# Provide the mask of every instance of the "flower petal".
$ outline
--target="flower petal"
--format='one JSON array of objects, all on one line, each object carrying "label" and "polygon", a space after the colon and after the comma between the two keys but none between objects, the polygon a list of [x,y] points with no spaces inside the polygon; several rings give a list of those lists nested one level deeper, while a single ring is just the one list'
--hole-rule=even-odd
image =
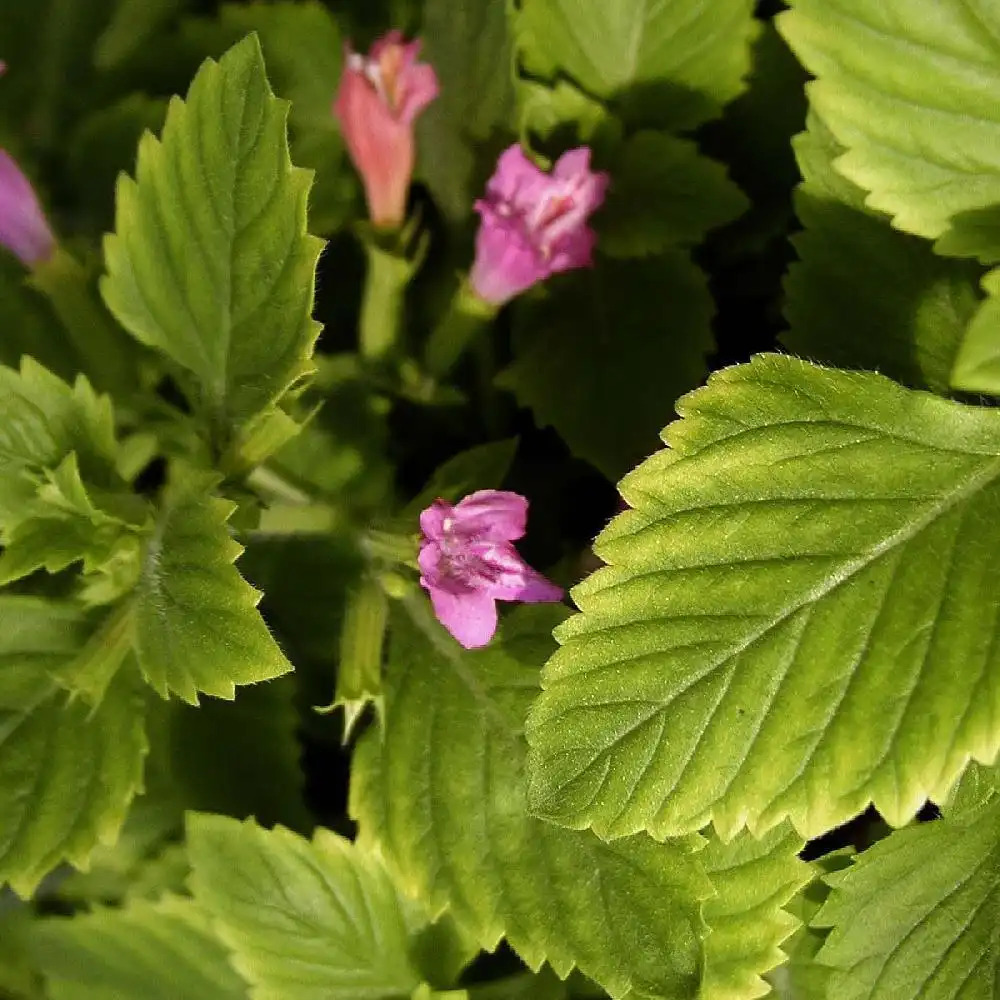
[{"label": "flower petal", "polygon": [[445,530],[445,522],[454,515],[454,507],[446,501],[438,498],[420,514],[419,521],[422,534],[426,539],[441,540],[444,536]]},{"label": "flower petal", "polygon": [[544,193],[550,183],[550,177],[531,161],[524,153],[520,144],[515,143],[504,151],[498,159],[496,168],[486,187],[487,200],[495,204],[504,203],[518,210],[529,210]]},{"label": "flower petal", "polygon": [[437,619],[465,649],[479,648],[487,645],[495,633],[497,625],[497,611],[494,599],[480,592],[474,592],[458,595],[436,588],[429,588],[432,605]]},{"label": "flower petal", "polygon": [[467,496],[455,506],[453,531],[465,538],[474,538],[479,541],[513,541],[523,536],[526,529],[528,502],[525,497],[511,491],[491,490],[481,490]]},{"label": "flower petal", "polygon": [[31,267],[49,258],[55,249],[55,239],[32,186],[15,161],[6,151],[0,149],[0,243],[18,257],[26,267]]}]

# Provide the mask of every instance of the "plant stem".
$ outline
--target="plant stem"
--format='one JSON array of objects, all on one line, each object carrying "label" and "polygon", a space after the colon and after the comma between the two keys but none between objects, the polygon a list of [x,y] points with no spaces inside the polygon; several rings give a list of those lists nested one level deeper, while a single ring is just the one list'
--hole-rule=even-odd
[{"label": "plant stem", "polygon": [[58,246],[49,259],[36,265],[28,282],[47,297],[67,332],[85,371],[96,387],[102,390],[116,390],[127,393],[136,390],[136,377],[129,359],[129,344],[102,305],[84,267],[64,249]]},{"label": "plant stem", "polygon": [[491,325],[498,311],[498,307],[481,299],[472,290],[464,280],[456,292],[446,313],[429,338],[425,350],[425,366],[429,374],[437,380],[447,375],[479,333]]},{"label": "plant stem", "polygon": [[396,349],[401,335],[403,311],[406,289],[415,272],[415,264],[400,253],[379,245],[371,239],[366,239],[364,243],[368,265],[360,316],[360,350],[363,357],[370,361],[382,361]]}]

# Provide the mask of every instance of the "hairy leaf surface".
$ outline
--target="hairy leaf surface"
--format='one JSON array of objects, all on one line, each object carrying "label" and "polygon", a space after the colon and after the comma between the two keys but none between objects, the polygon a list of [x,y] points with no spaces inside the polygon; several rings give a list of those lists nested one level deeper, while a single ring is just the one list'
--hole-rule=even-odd
[{"label": "hairy leaf surface", "polygon": [[121,323],[142,342],[161,351],[197,378],[196,399],[218,434],[254,416],[279,397],[305,370],[319,326],[311,319],[314,271],[321,243],[306,234],[306,208],[311,174],[290,165],[285,128],[288,104],[272,96],[258,43],[252,36],[231,49],[218,63],[207,60],[195,78],[185,101],[172,100],[160,140],[147,133],[140,144],[135,179],[124,175],[119,179],[115,233],[104,242],[107,273],[100,286],[108,306]]},{"label": "hairy leaf surface", "polygon": [[607,564],[572,592],[580,612],[556,631],[562,645],[542,674],[544,690],[529,718],[531,800],[536,811],[572,827],[591,826],[603,836],[623,836],[646,828],[658,836],[680,835],[713,821],[724,837],[744,825],[761,834],[788,816],[807,838],[841,823],[873,801],[890,824],[904,824],[927,798],[942,799],[970,756],[990,761],[1000,747],[1000,643],[1000,564],[992,557],[1000,510],[1000,413],[905,390],[881,376],[819,368],[790,358],[763,354],[746,365],[723,370],[678,404],[683,418],[664,432],[670,446],[624,479],[621,492],[634,509],[616,518],[594,546]]}]

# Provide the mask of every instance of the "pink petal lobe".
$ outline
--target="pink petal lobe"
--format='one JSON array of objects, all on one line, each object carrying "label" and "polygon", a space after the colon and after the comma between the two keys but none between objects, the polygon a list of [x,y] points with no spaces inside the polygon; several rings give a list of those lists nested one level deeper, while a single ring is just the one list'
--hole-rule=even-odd
[{"label": "pink petal lobe", "polygon": [[457,595],[438,589],[430,589],[430,596],[436,618],[465,649],[481,648],[489,643],[495,633],[498,619],[495,600],[482,592],[473,592]]},{"label": "pink petal lobe", "polygon": [[446,519],[454,515],[454,509],[452,505],[441,499],[437,499],[420,514],[419,521],[422,534],[428,539],[439,540],[444,536]]},{"label": "pink petal lobe", "polygon": [[431,66],[424,64],[414,66],[406,72],[403,83],[404,91],[398,113],[399,119],[406,124],[412,124],[418,116],[439,94],[439,85],[435,71]]},{"label": "pink petal lobe", "polygon": [[481,540],[513,541],[522,537],[526,529],[528,506],[526,498],[514,492],[495,490],[481,490],[469,495],[454,507],[455,528],[465,536],[474,536]]}]

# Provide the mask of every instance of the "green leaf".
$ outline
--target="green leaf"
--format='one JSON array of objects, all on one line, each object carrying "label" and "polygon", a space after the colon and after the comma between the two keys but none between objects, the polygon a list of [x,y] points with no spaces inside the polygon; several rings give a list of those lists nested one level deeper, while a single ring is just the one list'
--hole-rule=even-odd
[{"label": "green leaf", "polygon": [[51,306],[39,292],[28,284],[23,266],[13,254],[2,253],[0,260],[0,363],[14,369],[18,368],[24,355],[29,355],[38,363],[60,378],[70,380],[83,366]]},{"label": "green leaf", "polygon": [[832,928],[818,957],[819,963],[833,967],[828,996],[874,1000],[893,1000],[900,997],[987,999],[994,997],[1000,969],[1000,801],[991,806],[963,819],[947,819],[896,831],[857,858],[849,869],[827,877],[833,891],[813,922],[818,926]]},{"label": "green leaf", "polygon": [[7,1000],[48,1000],[43,991],[42,979],[29,952],[27,942],[34,922],[32,911],[26,906],[0,895],[0,995]]},{"label": "green leaf", "polygon": [[82,481],[75,453],[70,453],[57,468],[46,475],[47,481],[39,487],[34,501],[26,504],[22,510],[23,519],[3,534],[4,549],[0,557],[0,587],[41,569],[53,574],[81,560],[84,574],[94,572],[116,557],[116,553],[128,549],[137,552],[136,527],[95,505]]},{"label": "green leaf", "polygon": [[71,918],[53,918],[40,922],[32,932],[32,946],[47,983],[48,994],[54,1000],[179,1000],[244,1000],[248,995],[245,984],[229,965],[225,948],[213,933],[208,919],[193,900],[167,895],[156,902],[134,901],[122,909],[101,909]]},{"label": "green leaf", "polygon": [[518,44],[528,71],[549,80],[563,72],[594,96],[612,100],[628,120],[671,129],[690,129],[720,113],[723,105],[741,93],[749,67],[750,45],[754,34],[753,5],[749,0],[611,0],[597,4],[584,0],[523,0],[515,21]]},{"label": "green leaf", "polygon": [[523,717],[538,684],[538,667],[552,647],[550,631],[563,615],[559,608],[545,605],[518,608],[506,617],[496,638],[483,651],[465,652],[435,623],[423,601],[410,606],[420,625],[399,614],[393,618],[388,665],[384,682],[384,725],[360,741],[353,765],[350,810],[359,821],[364,842],[375,841],[408,891],[423,899],[434,913],[446,907],[461,926],[489,951],[504,937],[533,970],[547,960],[562,978],[576,966],[616,997],[690,998],[698,983],[703,929],[699,909],[710,888],[687,844],[657,843],[644,835],[606,844],[590,834],[564,830],[529,817],[523,791]]},{"label": "green leaf", "polygon": [[422,981],[409,960],[410,913],[378,859],[330,831],[319,828],[311,842],[280,827],[270,830],[218,816],[189,814],[188,841],[193,870],[192,885],[197,901],[212,915],[219,933],[233,953],[233,965],[252,985],[253,1000],[372,1000],[409,995]]},{"label": "green leaf", "polygon": [[[157,132],[162,128],[167,108],[166,100],[149,97],[141,93],[132,93],[118,101],[84,118],[71,135],[66,153],[68,169],[72,174],[85,220],[93,229],[104,232],[114,226],[115,181],[121,171],[134,169],[138,144],[145,130]],[[134,6],[145,5],[146,0],[131,0]]]},{"label": "green leaf", "polygon": [[962,390],[1000,395],[1000,268],[990,272],[983,278],[982,285],[988,297],[975,314],[969,324],[954,362],[950,380],[952,387]]},{"label": "green leaf", "polygon": [[995,797],[1000,791],[1000,762],[990,766],[983,765],[971,760],[961,777],[942,804],[942,812],[949,818],[962,817],[977,810]]},{"label": "green leaf", "polygon": [[19,894],[27,896],[50,870],[64,860],[83,867],[95,845],[114,841],[130,804],[142,781],[142,764],[146,751],[144,698],[137,690],[133,671],[121,671],[97,708],[71,699],[53,677],[87,640],[88,623],[74,607],[24,596],[2,595],[0,599],[0,816],[4,817],[0,837],[0,884],[8,881]]},{"label": "green leaf", "polygon": [[45,469],[54,470],[73,452],[82,473],[89,481],[105,486],[113,481],[115,450],[113,418],[109,399],[94,393],[87,380],[80,376],[71,387],[26,356],[22,360],[20,372],[0,366],[0,527],[9,527],[22,519],[25,507],[43,481]]},{"label": "green leaf", "polygon": [[342,71],[343,46],[338,26],[329,9],[315,0],[281,0],[272,3],[224,4],[215,19],[191,19],[181,27],[188,48],[216,58],[249,33],[257,32],[274,89],[279,96],[291,102],[288,120],[293,163],[317,171],[309,199],[310,228],[314,232],[326,232],[343,224],[356,205],[357,187],[331,107]]},{"label": "green leaf", "polygon": [[499,489],[515,456],[518,444],[518,438],[510,438],[474,447],[455,455],[436,469],[424,489],[411,501],[407,504],[401,516],[414,519],[438,497],[454,504],[470,493],[483,489]]},{"label": "green leaf", "polygon": [[777,18],[777,26],[803,63],[818,79],[808,86],[811,104],[847,151],[837,162],[837,169],[869,193],[867,204],[891,215],[896,228],[939,241],[938,249],[947,254],[980,257],[985,261],[1000,260],[1000,226],[990,214],[1000,202],[1000,106],[995,99],[1000,83],[1000,12],[992,0],[943,0],[929,5],[921,0],[891,0],[875,5],[865,0],[794,0],[793,9]]},{"label": "green leaf", "polygon": [[760,976],[784,961],[785,955],[779,946],[796,930],[800,921],[783,907],[813,878],[810,867],[796,856],[805,844],[786,823],[758,841],[744,832],[726,845],[714,836],[698,857],[718,894],[705,902],[703,913],[710,930],[706,943],[705,971],[698,1000],[753,1000],[769,993],[769,987]]},{"label": "green leaf", "polygon": [[292,669],[255,608],[262,595],[242,578],[233,564],[243,550],[229,535],[225,524],[236,505],[203,493],[197,484],[180,482],[167,492],[156,528],[148,543],[135,601],[135,641],[139,664],[145,678],[163,698],[172,692],[191,704],[197,704],[199,692],[233,700],[236,685],[267,681]]},{"label": "green leaf", "polygon": [[33,147],[61,152],[64,137],[97,88],[94,76],[93,49],[119,0],[96,0],[86,3],[75,3],[64,0],[42,0],[27,6],[19,0],[0,0],[0,22],[4,27],[4,45],[8,66],[0,96],[0,130],[20,144],[29,139]]},{"label": "green leaf", "polygon": [[749,364],[722,370],[677,406],[683,418],[664,432],[670,445],[623,480],[620,491],[634,509],[616,518],[593,546],[607,565],[572,591],[580,612],[556,632],[562,647],[545,666],[542,694],[529,719],[531,801],[539,814],[611,837],[646,829],[658,837],[683,834],[713,822],[723,838],[747,825],[759,835],[789,817],[804,836],[814,836],[846,820],[872,802],[891,825],[904,824],[928,798],[941,799],[971,756],[990,761],[1000,748],[997,624],[1000,566],[992,556],[1000,482],[1000,413],[904,389],[880,376],[819,368],[784,356],[761,355]]},{"label": "green leaf", "polygon": [[747,199],[729,179],[723,166],[702,155],[694,143],[654,131],[641,131],[630,137],[610,163],[612,182],[604,209],[594,218],[601,250],[610,256],[629,257],[658,253],[673,247],[700,243],[708,231],[730,222],[750,207]]},{"label": "green leaf", "polygon": [[827,936],[827,930],[808,926],[829,895],[829,889],[821,876],[849,867],[853,853],[852,848],[844,848],[821,858],[809,865],[815,878],[785,906],[802,924],[782,947],[789,957],[785,964],[771,971],[766,977],[773,987],[775,996],[783,1000],[827,1000],[831,969],[814,961]]},{"label": "green leaf", "polygon": [[596,269],[567,275],[553,281],[544,297],[522,301],[518,307],[514,363],[497,378],[500,385],[513,391],[520,403],[531,408],[538,423],[555,427],[574,453],[614,480],[656,448],[658,430],[672,416],[673,400],[701,382],[707,369],[706,356],[713,346],[711,331],[712,302],[704,276],[684,252],[678,251],[638,261],[599,259]]},{"label": "green leaf", "polygon": [[306,370],[319,326],[311,319],[314,270],[322,243],[306,234],[306,206],[311,175],[290,165],[285,134],[287,104],[273,96],[266,78],[259,45],[253,36],[236,46],[217,63],[207,60],[193,81],[186,101],[172,100],[160,141],[147,132],[139,146],[136,179],[119,178],[115,233],[105,240],[106,275],[100,284],[106,303],[121,323],[143,343],[158,349],[198,378],[197,405],[203,408],[216,434],[226,434],[270,405]]},{"label": "green leaf", "polygon": [[795,197],[796,212],[805,229],[791,239],[801,260],[791,266],[785,284],[787,317],[792,327],[781,336],[784,344],[791,352],[821,363],[877,370],[910,386],[947,393],[953,364],[966,328],[980,301],[976,286],[980,269],[970,262],[941,258],[925,240],[893,230],[888,218],[864,207],[864,192],[834,170],[833,162],[843,151],[820,120],[811,115],[808,130],[793,141],[804,180]]},{"label": "green leaf", "polygon": [[295,683],[291,676],[264,684],[253,684],[238,690],[233,701],[205,698],[197,708],[180,704],[171,705],[165,743],[169,757],[167,766],[174,795],[190,809],[207,809],[242,819],[252,816],[269,826],[277,822],[301,831],[311,829],[311,821],[303,799],[303,775],[300,767],[301,747],[296,737],[298,714],[294,707]]},{"label": "green leaf", "polygon": [[94,63],[100,69],[105,70],[113,68],[130,57],[155,34],[165,28],[172,18],[189,5],[190,0],[119,0],[117,9],[97,41],[94,52]]},{"label": "green leaf", "polygon": [[473,200],[495,163],[498,138],[514,133],[513,55],[508,29],[505,3],[501,0],[458,5],[448,0],[425,0],[422,22],[423,58],[435,68],[441,88],[438,97],[423,112],[416,126],[419,145],[418,176],[426,181],[439,207],[450,220],[461,221],[471,215]]}]

